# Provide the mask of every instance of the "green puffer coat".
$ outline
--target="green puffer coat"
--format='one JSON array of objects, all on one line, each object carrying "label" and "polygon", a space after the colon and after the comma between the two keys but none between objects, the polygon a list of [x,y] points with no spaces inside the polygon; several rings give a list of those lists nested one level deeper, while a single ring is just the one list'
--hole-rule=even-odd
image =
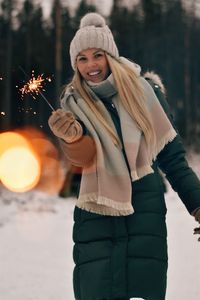
[{"label": "green puffer coat", "polygon": [[[200,207],[200,183],[197,177],[188,165],[185,159],[185,151],[182,145],[180,137],[178,135],[172,142],[167,144],[159,154],[153,165],[154,172],[133,183],[133,188],[132,201],[135,212],[131,216],[119,217],[104,216],[84,211],[75,206],[74,217],[73,239],[75,244],[73,255],[75,266],[73,277],[75,297],[76,300],[107,300],[138,297],[148,300],[164,300],[166,289],[166,277],[168,264],[167,249],[167,234],[165,218],[166,216],[166,208],[164,196],[163,184],[158,171],[158,167],[165,173],[174,190],[177,191],[190,214],[195,208]],[[171,120],[169,109],[166,101],[158,86],[151,83],[162,105]],[[112,107],[107,107],[110,112],[118,132],[120,131],[115,112]]]}]

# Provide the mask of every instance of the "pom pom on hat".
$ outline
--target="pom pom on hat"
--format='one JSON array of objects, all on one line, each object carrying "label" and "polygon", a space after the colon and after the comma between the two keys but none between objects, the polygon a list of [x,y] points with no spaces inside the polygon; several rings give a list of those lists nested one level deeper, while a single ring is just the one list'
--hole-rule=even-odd
[{"label": "pom pom on hat", "polygon": [[78,54],[82,51],[91,48],[97,48],[103,50],[109,54],[114,57],[119,58],[118,50],[113,37],[112,33],[107,25],[105,20],[100,14],[96,13],[88,13],[84,16],[83,16],[80,22],[80,29],[76,33],[70,44],[70,56],[72,68],[75,70],[76,66],[76,59]]},{"label": "pom pom on hat", "polygon": [[106,26],[106,24],[105,20],[102,16],[97,13],[89,13],[85,15],[81,20],[80,24],[80,28],[82,28],[88,26],[102,27]]}]

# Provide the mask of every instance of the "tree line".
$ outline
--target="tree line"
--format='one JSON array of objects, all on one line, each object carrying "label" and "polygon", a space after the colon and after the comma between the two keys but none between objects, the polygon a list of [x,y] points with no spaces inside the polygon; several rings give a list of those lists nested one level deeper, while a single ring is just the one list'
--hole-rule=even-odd
[{"label": "tree line", "polygon": [[[62,4],[60,0],[54,0],[49,18],[45,19],[41,5],[37,4],[30,0],[25,0],[20,7],[19,0],[2,0],[0,14],[0,112],[1,131],[28,125],[36,127],[50,134],[47,122],[51,109],[39,94],[34,98],[29,94],[22,97],[19,90],[31,76],[33,69],[35,76],[43,74],[43,78],[51,78],[51,82],[46,79],[43,93],[55,109],[59,106],[59,95],[63,87],[70,79],[73,73],[70,65],[69,48],[70,42],[78,28],[81,16],[88,12],[97,11],[96,6],[92,5],[92,1],[82,0],[72,14],[70,7]],[[138,4],[131,7],[124,6],[123,1],[113,0],[113,5],[109,14],[106,18],[115,38],[120,54],[134,61],[142,67],[142,71],[152,70],[159,74],[165,85],[167,92],[167,100],[171,106],[178,129],[186,144],[200,144],[200,58],[200,19],[196,13],[198,0],[191,0],[190,9],[186,9],[181,0],[140,0]]]}]

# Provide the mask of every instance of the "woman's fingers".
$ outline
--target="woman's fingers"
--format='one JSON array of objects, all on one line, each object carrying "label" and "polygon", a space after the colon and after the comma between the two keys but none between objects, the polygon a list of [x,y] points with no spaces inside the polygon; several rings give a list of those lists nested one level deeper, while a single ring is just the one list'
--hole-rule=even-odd
[{"label": "woman's fingers", "polygon": [[55,127],[57,129],[61,127],[65,122],[69,122],[71,124],[75,119],[74,115],[70,112],[66,112],[61,109],[59,109],[54,112],[53,112],[48,121],[50,127]]},{"label": "woman's fingers", "polygon": [[79,139],[82,136],[83,132],[82,126],[80,124],[75,118],[73,114],[69,111],[65,111],[61,109],[57,109],[59,110],[54,111],[50,117],[48,121],[50,127],[53,133],[58,137],[63,139],[68,142],[72,142]]}]

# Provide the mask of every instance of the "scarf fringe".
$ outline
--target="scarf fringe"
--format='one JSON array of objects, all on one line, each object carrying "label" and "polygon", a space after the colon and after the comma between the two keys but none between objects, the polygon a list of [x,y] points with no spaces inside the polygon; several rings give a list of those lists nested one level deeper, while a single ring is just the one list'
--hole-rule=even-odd
[{"label": "scarf fringe", "polygon": [[[97,176],[97,181],[92,194],[89,192],[94,183],[91,179],[83,174],[81,183],[84,188],[80,190],[80,194],[76,206],[86,211],[109,216],[124,216],[132,214],[134,210],[132,206],[131,191],[131,181],[129,175],[129,168],[125,169],[124,159],[121,151],[112,144],[110,137],[105,136],[99,123],[95,116],[91,114],[90,108],[88,107],[87,103],[70,92],[65,94],[64,100],[61,105],[66,110],[72,111],[78,119],[82,120],[88,130],[95,141],[97,149],[97,158],[93,163],[92,167],[96,168]],[[141,152],[137,156],[133,162],[130,156],[130,168],[132,168],[131,176],[134,181],[154,172],[151,167],[159,152],[170,142],[175,138],[177,134],[170,123],[168,119],[163,116],[156,126],[158,126],[156,133],[157,140],[155,145],[149,145],[141,144],[139,140],[134,138],[134,134],[138,135],[140,131],[128,113],[119,100],[115,92],[113,100],[115,102],[123,129],[123,140],[138,144],[138,148]],[[144,89],[150,114],[152,105],[155,105],[156,113],[162,108],[156,98],[151,88],[145,79],[141,78],[141,83]],[[128,185],[122,181],[121,183],[115,182],[111,182],[110,189],[116,192],[109,198],[106,197],[107,194],[103,184],[106,180],[110,178],[110,174],[119,175],[123,175],[126,180],[127,177]],[[99,110],[104,114],[111,127],[115,129],[114,123],[109,115],[109,113],[99,99],[101,95],[101,87],[100,85],[99,93],[96,97],[96,104]],[[108,79],[103,84],[107,92],[114,92],[117,90]],[[124,190],[123,199],[128,200],[125,202],[119,202],[110,198],[114,198],[120,190]],[[111,160],[111,163],[107,166],[104,165],[106,160]],[[152,109],[152,119],[157,117]],[[133,134],[133,138],[129,140],[129,134]],[[100,174],[100,167],[105,171]],[[95,89],[95,95],[98,93]],[[90,89],[88,85],[88,92]],[[159,111],[163,114],[162,110]]]},{"label": "scarf fringe", "polygon": [[[153,160],[155,160],[159,152],[164,149],[165,145],[166,145],[170,142],[176,137],[177,133],[172,127],[162,139],[161,139],[156,148],[153,152],[151,159],[151,164],[153,163]],[[154,171],[151,167],[151,166],[152,165],[147,165],[142,167],[137,169],[138,170],[133,170],[131,171],[131,175],[132,181],[136,181],[149,174],[154,173]]]},{"label": "scarf fringe", "polygon": [[156,160],[157,155],[161,152],[168,143],[173,141],[173,140],[177,135],[177,133],[174,128],[171,128],[165,135],[158,143],[155,150],[153,151],[151,161]]},{"label": "scarf fringe", "polygon": [[127,203],[117,202],[105,197],[100,196],[96,196],[98,195],[94,193],[92,194],[88,194],[80,197],[77,201],[76,206],[89,212],[91,212],[104,215],[115,216],[126,216],[131,214],[135,211],[134,210],[131,203]]},{"label": "scarf fringe", "polygon": [[[77,208],[78,207],[89,212],[103,215],[108,216],[126,216],[135,212],[131,203],[117,202],[111,199],[101,196],[99,196],[95,193],[80,196],[76,204]],[[167,133],[161,140],[154,151],[152,155],[151,161],[155,160],[159,152],[170,142],[175,138],[177,134],[175,130],[172,127]],[[131,171],[132,181],[136,181],[149,174],[154,173],[154,171],[151,167],[151,165],[147,165],[136,170]]]}]

